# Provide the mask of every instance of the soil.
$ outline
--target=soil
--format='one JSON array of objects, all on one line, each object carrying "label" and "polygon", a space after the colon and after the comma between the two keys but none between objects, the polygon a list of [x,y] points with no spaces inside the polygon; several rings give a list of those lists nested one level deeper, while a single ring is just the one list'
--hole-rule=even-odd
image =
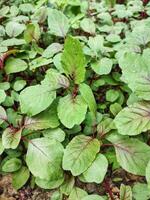
[{"label": "soil", "polygon": [[12,180],[11,175],[5,175],[7,176],[0,177],[0,200],[50,200],[51,194],[52,196],[53,191],[48,191],[40,189],[41,188],[31,189],[31,188],[27,186],[22,188],[21,190],[17,191],[14,189],[13,188],[11,182],[12,184]]},{"label": "soil", "polygon": [[[80,179],[76,179],[75,184],[86,191],[90,194],[95,194],[102,195],[102,196],[107,194],[109,196],[113,196],[108,199],[111,200],[119,200],[119,189],[121,184],[124,183],[122,184],[133,186],[135,182],[139,182],[144,183],[145,181],[144,177],[136,176],[126,172],[122,169],[118,169],[118,170],[113,171],[111,175],[106,177],[106,178],[102,184],[87,183],[85,184],[78,180]],[[36,188],[32,189],[27,185],[21,189],[17,191],[12,187],[12,180],[11,175],[4,175],[0,177],[0,200],[50,200],[54,190],[44,190],[40,188]],[[65,200],[68,197],[64,197]]]}]

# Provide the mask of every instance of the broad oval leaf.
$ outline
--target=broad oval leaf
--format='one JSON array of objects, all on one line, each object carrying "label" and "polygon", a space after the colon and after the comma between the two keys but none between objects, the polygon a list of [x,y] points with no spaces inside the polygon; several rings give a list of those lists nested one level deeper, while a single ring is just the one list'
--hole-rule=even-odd
[{"label": "broad oval leaf", "polygon": [[68,200],[77,200],[81,199],[86,196],[88,195],[86,191],[77,187],[74,187],[71,192],[69,196]]},{"label": "broad oval leaf", "polygon": [[137,103],[133,103],[135,104],[128,106],[130,107],[126,107],[119,112],[116,117],[114,121],[119,133],[123,135],[137,135],[148,130],[150,130],[150,104],[145,102],[141,102]]},{"label": "broad oval leaf", "polygon": [[53,129],[48,129],[44,131],[43,132],[44,137],[57,140],[57,141],[62,142],[64,141],[65,137],[65,132],[60,128],[57,128]]},{"label": "broad oval leaf", "polygon": [[72,128],[74,125],[78,125],[85,119],[85,115],[87,111],[87,106],[85,102],[80,95],[76,96],[73,100],[73,97],[71,95],[67,95],[67,96],[60,98],[58,106],[58,116],[62,124],[68,128]]},{"label": "broad oval leaf", "polygon": [[56,192],[55,190],[51,196],[51,200],[62,200],[63,196],[61,192],[58,190],[56,190]]},{"label": "broad oval leaf", "polygon": [[10,74],[20,72],[25,70],[25,68],[26,70],[28,66],[26,62],[25,61],[18,58],[15,58],[11,57],[9,58],[8,58],[5,64],[5,70],[7,74]]},{"label": "broad oval leaf", "polygon": [[121,184],[120,191],[120,200],[132,200],[133,199],[132,196],[132,191],[130,186],[127,186],[123,184]]},{"label": "broad oval leaf", "polygon": [[101,183],[103,180],[107,171],[108,163],[108,162],[105,156],[101,154],[98,154],[96,158],[88,169],[84,172],[83,173],[80,177],[80,180],[84,182],[90,182]]},{"label": "broad oval leaf", "polygon": [[19,35],[24,31],[25,27],[25,25],[23,24],[19,24],[18,22],[12,21],[10,23],[9,21],[6,25],[6,32],[9,37],[15,37]]},{"label": "broad oval leaf", "polygon": [[33,24],[31,23],[29,24],[27,24],[26,29],[24,32],[24,38],[27,43],[30,43],[32,41],[36,41],[37,42],[39,40],[40,36],[40,28],[38,24],[36,23]]},{"label": "broad oval leaf", "polygon": [[109,139],[113,144],[115,148],[117,159],[122,168],[131,173],[137,175],[145,176],[146,167],[150,159],[150,147],[137,139],[129,138],[121,138],[124,136],[117,136],[117,138],[113,138]]},{"label": "broad oval leaf", "polygon": [[27,115],[32,116],[37,114],[41,112],[47,108],[47,107],[51,105],[56,96],[56,92],[54,91],[48,90],[50,89],[41,85],[36,85],[34,86],[30,86],[24,89],[20,94],[19,99],[22,113],[26,113]]},{"label": "broad oval leaf", "polygon": [[41,57],[36,58],[30,62],[30,70],[34,70],[42,66],[48,65],[48,64],[52,63],[52,59],[48,59],[41,56]]},{"label": "broad oval leaf", "polygon": [[91,165],[95,158],[100,148],[100,144],[98,140],[87,136],[81,135],[74,137],[70,143],[67,146],[64,152],[63,161],[63,169],[66,170],[70,170],[73,175],[75,176],[79,175],[85,171],[86,171],[89,166]]},{"label": "broad oval leaf", "polygon": [[63,55],[62,53],[62,66],[67,76],[71,76],[75,82],[77,84],[78,84],[84,81],[85,75],[85,69],[86,63],[85,56],[84,56],[82,48],[79,40],[70,36],[65,40]]},{"label": "broad oval leaf", "polygon": [[22,129],[17,130],[10,128],[6,128],[8,129],[5,129],[2,135],[2,141],[4,148],[9,149],[9,148],[13,149],[17,148],[18,145],[20,141],[21,137]]},{"label": "broad oval leaf", "polygon": [[11,158],[5,162],[2,166],[2,171],[7,172],[14,172],[20,169],[22,164],[21,160],[17,158]]},{"label": "broad oval leaf", "polygon": [[3,40],[1,43],[2,46],[6,46],[6,47],[10,46],[14,46],[23,45],[26,43],[24,39],[10,38],[12,39]]},{"label": "broad oval leaf", "polygon": [[113,119],[109,118],[105,118],[101,121],[100,122],[97,127],[97,134],[98,132],[97,137],[99,138],[103,137],[105,135],[111,131],[111,130],[116,129],[115,125],[114,124]]},{"label": "broad oval leaf", "polygon": [[81,22],[80,25],[82,29],[86,32],[94,35],[95,33],[96,28],[94,22],[93,23],[92,19],[88,18],[84,18]]},{"label": "broad oval leaf", "polygon": [[12,183],[13,187],[17,190],[21,188],[21,187],[25,185],[25,184],[28,180],[30,176],[30,173],[27,167],[23,166],[20,170],[15,172],[14,174],[13,172],[12,179]]},{"label": "broad oval leaf", "polygon": [[55,54],[59,52],[63,49],[63,45],[59,43],[53,43],[49,45],[44,51],[42,55],[42,56],[46,58],[50,58],[54,56]]},{"label": "broad oval leaf", "polygon": [[28,117],[25,118],[24,127],[30,130],[39,130],[51,128],[55,128],[59,126],[59,122],[57,114],[57,103],[55,101],[51,104],[50,108],[49,108],[37,115],[33,117],[32,118]]},{"label": "broad oval leaf", "polygon": [[70,195],[71,192],[75,183],[75,180],[73,176],[69,177],[68,175],[67,180],[66,178],[64,182],[61,186],[60,189],[61,193],[67,195],[67,196]]},{"label": "broad oval leaf", "polygon": [[122,80],[128,84],[128,85],[135,94],[140,98],[146,100],[150,100],[150,74],[149,76],[150,64],[148,59],[147,59],[150,55],[150,51],[149,49],[145,49],[147,50],[144,50],[143,55],[132,53],[127,53],[119,59],[119,65],[121,66],[122,70]]},{"label": "broad oval leaf", "polygon": [[140,199],[145,200],[146,200],[150,199],[150,191],[148,185],[145,183],[139,183],[141,182],[134,184],[132,191],[133,193],[133,198],[137,200],[142,200]]},{"label": "broad oval leaf", "polygon": [[60,11],[53,9],[49,9],[48,12],[48,26],[50,30],[51,33],[57,36],[64,37],[65,37],[69,29],[69,21],[67,17]]},{"label": "broad oval leaf", "polygon": [[51,69],[47,70],[45,77],[45,79],[40,83],[44,85],[45,85],[51,89],[51,90],[55,90],[61,88],[68,88],[70,83],[69,82],[68,78],[63,75],[56,70],[54,69]]},{"label": "broad oval leaf", "polygon": [[18,80],[14,83],[13,87],[15,91],[20,91],[21,90],[25,87],[26,83],[26,81],[24,80]]},{"label": "broad oval leaf", "polygon": [[60,175],[56,173],[57,174],[53,173],[55,174],[49,179],[51,180],[41,179],[37,177],[35,180],[36,184],[42,188],[47,189],[53,189],[57,188],[63,183],[64,179],[64,177],[62,173],[60,173]]},{"label": "broad oval leaf", "polygon": [[101,60],[97,62],[92,65],[92,69],[98,74],[101,75],[105,75],[110,73],[112,69],[113,63],[111,59],[107,58],[102,58]]},{"label": "broad oval leaf", "polygon": [[63,172],[62,173],[61,165],[63,154],[63,147],[59,142],[55,140],[51,140],[46,138],[38,138],[30,141],[26,157],[26,161],[28,166],[30,170],[33,175],[42,179],[50,180],[51,178],[56,176],[60,177],[60,176]]},{"label": "broad oval leaf", "polygon": [[98,53],[103,49],[104,37],[101,35],[97,35],[94,37],[89,37],[88,44],[88,45],[95,54],[97,56]]}]

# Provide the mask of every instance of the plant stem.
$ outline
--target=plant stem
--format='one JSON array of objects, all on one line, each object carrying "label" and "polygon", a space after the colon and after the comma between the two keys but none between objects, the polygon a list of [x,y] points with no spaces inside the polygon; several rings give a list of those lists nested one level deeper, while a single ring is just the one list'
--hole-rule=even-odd
[{"label": "plant stem", "polygon": [[0,58],[0,69],[3,69],[4,65],[4,63],[6,59],[9,55],[14,54],[19,51],[15,49],[11,49],[13,50],[10,50],[4,53]]},{"label": "plant stem", "polygon": [[73,89],[73,94],[72,95],[73,99],[77,96],[78,92],[78,87],[79,89],[78,85],[75,85]]},{"label": "plant stem", "polygon": [[113,193],[112,192],[108,178],[106,180],[105,178],[103,185],[107,193],[108,193],[111,200],[114,200]]}]

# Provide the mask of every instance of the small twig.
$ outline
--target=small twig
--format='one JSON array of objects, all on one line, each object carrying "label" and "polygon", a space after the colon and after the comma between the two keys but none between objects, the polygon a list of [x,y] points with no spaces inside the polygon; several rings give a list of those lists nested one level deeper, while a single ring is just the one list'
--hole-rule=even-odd
[{"label": "small twig", "polygon": [[103,183],[103,185],[107,193],[108,193],[111,200],[114,200],[114,197],[111,189],[110,184],[108,179],[105,179]]},{"label": "small twig", "polygon": [[75,85],[73,90],[73,94],[72,95],[73,99],[77,96],[79,87],[78,85]]}]

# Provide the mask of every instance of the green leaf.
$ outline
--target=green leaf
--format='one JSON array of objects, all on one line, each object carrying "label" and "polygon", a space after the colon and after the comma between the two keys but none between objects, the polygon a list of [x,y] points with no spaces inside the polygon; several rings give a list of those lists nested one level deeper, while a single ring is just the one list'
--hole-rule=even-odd
[{"label": "green leaf", "polygon": [[61,193],[62,193],[68,196],[68,194],[69,196],[73,188],[75,181],[73,176],[69,177],[68,178],[68,179],[64,181],[65,182],[61,185],[60,189]]},{"label": "green leaf", "polygon": [[137,139],[129,138],[122,138],[119,136],[117,136],[117,140],[115,137],[115,139],[113,138],[109,139],[113,144],[115,148],[117,160],[123,169],[133,174],[138,175],[144,176],[145,174],[146,167],[150,158],[150,147]]},{"label": "green leaf", "polygon": [[109,90],[107,90],[106,95],[106,99],[107,101],[112,102],[116,101],[119,97],[119,92],[115,90],[111,89]]},{"label": "green leaf", "polygon": [[24,30],[25,29],[25,25],[23,24],[19,24],[18,22],[12,21],[10,23],[9,21],[6,25],[6,32],[9,37],[16,37],[21,34]]},{"label": "green leaf", "polygon": [[18,7],[14,5],[12,5],[10,9],[11,16],[14,16],[14,18],[17,14],[18,16],[19,11]]},{"label": "green leaf", "polygon": [[0,85],[0,89],[5,90],[5,91],[9,89],[10,87],[10,83],[8,82],[1,82]]},{"label": "green leaf", "polygon": [[150,130],[150,104],[145,102],[141,102],[137,103],[133,103],[135,104],[128,106],[130,107],[126,107],[119,112],[116,117],[114,121],[119,133],[123,135],[137,135],[148,130]]},{"label": "green leaf", "polygon": [[135,183],[132,190],[133,192],[133,198],[137,200],[142,200],[140,199],[145,200],[149,200],[150,198],[150,191],[147,185],[148,184],[140,183]]},{"label": "green leaf", "polygon": [[[1,89],[0,90],[0,104],[4,102],[6,97],[5,91]],[[1,116],[1,112],[0,114]],[[1,108],[2,110],[2,107]],[[3,113],[4,113],[4,112],[3,111]]]},{"label": "green leaf", "polygon": [[81,28],[86,32],[91,34],[94,35],[95,33],[96,28],[94,22],[93,23],[92,19],[88,18],[84,18],[80,23]]},{"label": "green leaf", "polygon": [[43,57],[48,58],[49,58],[53,57],[56,53],[60,52],[63,48],[63,46],[59,43],[53,43],[47,47],[44,51],[42,55]]},{"label": "green leaf", "polygon": [[104,37],[100,35],[96,35],[95,37],[89,37],[88,44],[88,45],[92,50],[95,54],[97,57],[98,55],[97,54],[103,49]]},{"label": "green leaf", "polygon": [[12,108],[8,108],[10,109],[7,109],[8,122],[15,127],[19,128],[18,125],[20,126],[21,125],[21,121],[23,120],[21,115]]},{"label": "green leaf", "polygon": [[133,53],[127,53],[119,59],[119,65],[121,66],[122,70],[122,80],[127,83],[129,87],[138,97],[143,99],[146,100],[150,100],[150,80],[149,76],[150,64],[147,58],[150,56],[150,50],[148,49],[146,50],[144,50],[143,55],[141,55]]},{"label": "green leaf", "polygon": [[59,191],[55,191],[51,196],[51,200],[63,200],[63,196],[61,192]]},{"label": "green leaf", "polygon": [[13,172],[12,179],[12,183],[13,187],[17,190],[24,186],[25,184],[28,180],[30,176],[30,173],[27,167],[23,166],[20,170],[14,173]]},{"label": "green leaf", "polygon": [[136,24],[134,28],[132,28],[132,32],[128,33],[126,39],[127,44],[128,52],[136,52],[140,53],[145,49],[147,45],[150,40],[150,30],[149,26],[148,26],[144,23],[139,23],[141,24]]},{"label": "green leaf", "polygon": [[121,40],[119,35],[115,34],[111,33],[113,34],[109,34],[106,38],[109,42],[115,43],[120,41]]},{"label": "green leaf", "polygon": [[100,75],[110,74],[109,73],[111,72],[113,64],[112,60],[108,58],[102,58],[101,60],[97,62],[92,65],[92,68],[95,72],[96,73]]},{"label": "green leaf", "polygon": [[10,149],[16,149],[19,144],[21,137],[22,129],[17,130],[10,128],[6,128],[3,133],[2,136],[2,141],[4,148],[8,149],[12,148]]},{"label": "green leaf", "polygon": [[74,80],[76,84],[79,84],[84,81],[85,75],[85,71],[86,62],[85,57],[83,53],[82,47],[78,39],[74,38],[70,36],[65,40],[64,50],[62,56],[62,66],[67,76],[71,76]]},{"label": "green leaf", "polygon": [[38,138],[30,141],[26,157],[26,161],[29,168],[29,169],[33,175],[40,178],[41,179],[45,179],[49,181],[52,180],[57,180],[57,178],[62,177],[63,172],[61,168],[61,164],[63,155],[63,147],[59,142],[55,140],[51,140],[46,138]]},{"label": "green leaf", "polygon": [[110,105],[110,109],[111,113],[115,116],[122,110],[122,107],[119,103],[115,103]]},{"label": "green leaf", "polygon": [[108,162],[105,156],[101,154],[98,154],[96,158],[88,169],[84,172],[83,173],[80,177],[80,180],[84,182],[90,182],[101,183],[103,180],[107,171],[108,163]]},{"label": "green leaf", "polygon": [[17,158],[11,158],[7,160],[2,166],[2,171],[5,172],[14,172],[20,169],[22,164],[21,160]]},{"label": "green leaf", "polygon": [[26,43],[24,39],[11,38],[11,39],[4,40],[1,42],[1,46],[15,46],[24,45]]},{"label": "green leaf", "polygon": [[82,173],[87,170],[87,168],[91,165],[95,158],[100,148],[100,144],[98,140],[87,136],[81,135],[74,137],[71,141],[67,146],[64,153],[63,162],[63,169],[66,170],[70,170],[71,172],[74,176],[80,175]]},{"label": "green leaf", "polygon": [[7,74],[10,74],[20,72],[25,70],[25,68],[26,70],[28,66],[26,62],[18,58],[15,58],[12,57],[8,58],[5,64],[5,70]]},{"label": "green leaf", "polygon": [[29,42],[33,41],[37,42],[40,38],[40,30],[39,25],[35,23],[36,24],[28,24],[26,30],[24,32],[24,38],[27,43],[31,43]]},{"label": "green leaf", "polygon": [[5,110],[1,105],[0,107],[0,124],[1,124],[5,121],[7,120],[7,115]]},{"label": "green leaf", "polygon": [[21,107],[21,112],[24,113],[28,114],[30,116],[36,115],[44,110],[49,106],[50,106],[53,101],[54,100],[56,96],[56,92],[54,91],[52,91],[48,88],[41,85],[37,85],[33,86],[30,86],[25,88],[20,94],[19,99]]},{"label": "green leaf", "polygon": [[146,180],[148,184],[148,190],[150,187],[150,161],[149,161],[146,167]]},{"label": "green leaf", "polygon": [[113,119],[109,118],[105,118],[98,124],[97,129],[97,131],[98,135],[97,133],[98,138],[104,137],[103,136],[107,133],[109,133],[112,129],[116,129],[113,122]]},{"label": "green leaf", "polygon": [[32,118],[28,117],[25,118],[24,127],[30,130],[39,130],[51,128],[55,128],[59,126],[59,123],[57,113],[57,105],[54,101],[50,106],[51,107],[41,113]]},{"label": "green leaf", "polygon": [[120,200],[132,200],[132,191],[130,186],[127,186],[123,184],[121,184],[120,191]]},{"label": "green leaf", "polygon": [[60,73],[64,73],[64,70],[62,66],[61,57],[62,57],[62,53],[59,53],[53,57],[53,61],[54,65]]},{"label": "green leaf", "polygon": [[47,18],[47,7],[46,6],[42,6],[37,9],[37,6],[36,9],[32,17],[32,19],[36,21],[40,24],[45,22]]},{"label": "green leaf", "polygon": [[59,100],[58,109],[58,116],[62,124],[68,128],[72,128],[73,126],[78,125],[85,119],[85,115],[87,111],[87,106],[85,102],[80,95],[76,96],[73,100],[73,97],[71,95],[67,95]]},{"label": "green leaf", "polygon": [[49,9],[48,12],[48,26],[50,30],[51,33],[57,36],[64,37],[65,37],[69,29],[69,22],[67,17],[60,11],[53,9]]},{"label": "green leaf", "polygon": [[13,88],[14,88],[15,91],[19,91],[23,89],[25,87],[26,83],[26,81],[24,80],[17,80],[14,84]]},{"label": "green leaf", "polygon": [[80,90],[81,95],[89,107],[90,111],[95,115],[96,115],[97,105],[95,99],[95,98],[92,91],[90,87],[84,83],[83,82],[80,86],[79,92]]},{"label": "green leaf", "polygon": [[62,129],[58,128],[54,129],[48,129],[44,131],[43,132],[44,137],[51,139],[54,139],[60,142],[63,142],[65,138],[65,133]]},{"label": "green leaf", "polygon": [[101,196],[97,195],[96,195],[92,194],[94,195],[89,195],[82,198],[81,200],[104,200]]},{"label": "green leaf", "polygon": [[77,187],[74,187],[71,192],[69,196],[68,200],[77,200],[81,199],[86,196],[87,196],[87,192]]},{"label": "green leaf", "polygon": [[2,143],[2,138],[0,138],[0,155],[3,153],[4,149],[4,147]]},{"label": "green leaf", "polygon": [[39,58],[36,58],[30,62],[32,63],[28,64],[30,65],[30,70],[35,70],[35,69],[40,67],[43,66],[47,65],[53,62],[51,61],[53,60],[41,57],[37,57]]},{"label": "green leaf", "polygon": [[19,10],[21,10],[21,12],[26,13],[30,13],[34,12],[34,6],[30,3],[24,3],[19,5]]},{"label": "green leaf", "polygon": [[45,179],[41,179],[37,177],[35,180],[36,184],[42,188],[47,189],[53,189],[57,188],[63,183],[64,179],[63,173],[59,174],[56,175],[54,172],[53,176],[51,176],[50,180]]},{"label": "green leaf", "polygon": [[41,82],[42,84],[47,86],[48,87],[52,90],[54,90],[58,89],[62,87],[63,88],[68,88],[70,83],[69,84],[69,80],[63,75],[56,70],[54,69],[50,69],[46,71],[45,79]]}]

